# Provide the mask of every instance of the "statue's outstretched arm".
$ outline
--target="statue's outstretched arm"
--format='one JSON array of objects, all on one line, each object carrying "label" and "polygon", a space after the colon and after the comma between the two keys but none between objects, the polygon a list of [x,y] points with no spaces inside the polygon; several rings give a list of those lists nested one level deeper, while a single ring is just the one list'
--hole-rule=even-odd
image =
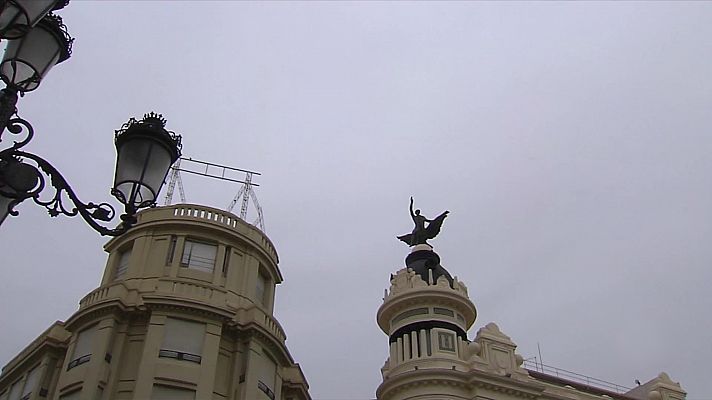
[{"label": "statue's outstretched arm", "polygon": [[412,218],[415,218],[415,215],[413,210],[413,206],[414,200],[413,202],[413,198],[411,195],[410,200],[410,213]]}]

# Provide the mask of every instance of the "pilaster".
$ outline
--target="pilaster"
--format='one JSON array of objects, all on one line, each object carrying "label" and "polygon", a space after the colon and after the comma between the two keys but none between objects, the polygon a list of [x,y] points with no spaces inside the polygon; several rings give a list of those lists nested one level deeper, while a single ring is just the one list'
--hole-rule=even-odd
[{"label": "pilaster", "polygon": [[178,269],[179,271],[182,255],[179,249],[183,249],[185,244],[185,236],[182,235],[177,237],[175,248],[173,250],[173,256],[169,271],[169,277],[174,278],[178,277]]},{"label": "pilaster", "polygon": [[220,342],[222,330],[222,325],[215,323],[206,323],[206,332],[203,345],[203,350],[201,364],[201,373],[197,384],[196,395],[196,399],[209,399],[213,397],[213,389],[215,380],[216,370],[220,347]]},{"label": "pilaster", "polygon": [[150,318],[144,344],[144,352],[139,365],[133,397],[136,399],[150,399],[152,393],[154,381],[154,374],[162,340],[164,335],[166,316],[153,314]]},{"label": "pilaster", "polygon": [[261,347],[254,338],[250,338],[249,342],[248,342],[245,356],[247,357],[242,399],[248,400],[251,399],[258,399],[258,383],[259,377],[258,370],[260,363],[262,349]]}]

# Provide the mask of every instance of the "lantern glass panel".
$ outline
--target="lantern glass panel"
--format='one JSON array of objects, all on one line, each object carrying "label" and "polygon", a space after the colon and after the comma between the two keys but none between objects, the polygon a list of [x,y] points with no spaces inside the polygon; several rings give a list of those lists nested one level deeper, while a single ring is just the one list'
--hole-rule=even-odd
[{"label": "lantern glass panel", "polygon": [[57,0],[10,0],[6,2],[4,9],[0,13],[0,37],[7,39],[16,39],[21,37],[34,26],[52,9]]},{"label": "lantern glass panel", "polygon": [[59,60],[63,45],[53,33],[41,24],[28,32],[23,38],[9,41],[0,68],[0,74],[5,82],[24,92],[36,89],[39,85],[41,80],[47,73]]},{"label": "lantern glass panel", "polygon": [[173,160],[169,151],[161,142],[147,136],[141,135],[134,138],[129,138],[117,149],[118,155],[116,170],[115,187],[122,203],[138,208],[148,206],[154,203]]}]

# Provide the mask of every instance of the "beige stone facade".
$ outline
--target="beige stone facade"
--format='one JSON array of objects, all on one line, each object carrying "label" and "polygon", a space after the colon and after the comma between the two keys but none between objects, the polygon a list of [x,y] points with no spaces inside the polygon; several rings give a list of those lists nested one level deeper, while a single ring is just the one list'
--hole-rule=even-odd
[{"label": "beige stone facade", "polygon": [[377,400],[507,400],[522,399],[563,400],[685,400],[686,393],[679,384],[674,382],[664,373],[644,384],[628,391],[616,386],[596,386],[596,380],[582,379],[574,373],[524,368],[524,358],[516,352],[517,345],[492,322],[479,329],[473,341],[467,340],[467,332],[476,320],[476,309],[470,299],[465,284],[450,276],[439,263],[439,258],[427,244],[414,247],[406,262],[407,267],[392,275],[389,289],[385,291],[384,300],[377,313],[378,325],[389,338],[390,353],[381,371],[383,380],[377,391]]},{"label": "beige stone facade", "polygon": [[286,334],[273,315],[274,287],[282,281],[275,247],[262,232],[229,213],[206,207],[182,204],[175,206],[150,209],[140,213],[137,226],[104,246],[109,255],[100,287],[81,298],[79,310],[66,321],[55,323],[5,366],[0,377],[0,400],[49,400],[161,399],[310,400],[307,382],[299,365],[294,362],[285,344]]}]

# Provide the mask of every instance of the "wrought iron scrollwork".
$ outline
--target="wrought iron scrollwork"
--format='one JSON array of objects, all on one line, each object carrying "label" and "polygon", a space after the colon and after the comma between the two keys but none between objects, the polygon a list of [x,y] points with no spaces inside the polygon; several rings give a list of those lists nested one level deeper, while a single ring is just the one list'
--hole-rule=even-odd
[{"label": "wrought iron scrollwork", "polygon": [[[85,203],[81,201],[66,180],[57,169],[44,159],[34,154],[18,150],[13,152],[16,156],[33,161],[44,174],[38,173],[39,182],[37,187],[30,196],[35,203],[46,208],[50,216],[55,217],[61,215],[72,217],[79,215],[94,229],[102,235],[117,236],[127,231],[135,222],[135,216],[121,215],[122,222],[118,227],[113,229],[102,226],[97,221],[107,222],[112,220],[116,214],[114,207],[107,203]],[[49,179],[49,183],[55,190],[54,195],[48,199],[41,198],[41,193],[46,186],[45,174]],[[71,206],[64,205],[65,196],[72,202]]]},{"label": "wrought iron scrollwork", "polygon": [[[0,93],[0,143],[6,132],[17,137],[8,148],[0,149],[0,206],[7,209],[0,210],[0,224],[7,214],[14,215],[19,213],[13,208],[22,201],[30,198],[37,204],[45,208],[52,217],[62,215],[73,217],[78,215],[101,235],[120,236],[137,223],[136,211],[140,208],[154,206],[162,182],[146,182],[129,179],[125,179],[115,184],[112,193],[125,206],[124,213],[120,215],[121,223],[115,228],[109,228],[98,223],[111,221],[117,214],[115,208],[109,203],[85,203],[80,200],[67,181],[57,169],[40,156],[21,150],[34,137],[34,130],[30,123],[16,114],[17,92],[14,88],[5,88]],[[121,148],[128,143],[138,143],[139,147],[147,146],[146,160],[142,161],[143,169],[140,174],[142,180],[149,162],[148,158],[154,148],[163,152],[163,157],[170,157],[171,163],[180,157],[180,136],[165,129],[165,119],[159,114],[149,113],[140,121],[133,118],[116,132],[117,153],[121,154]],[[131,196],[127,196],[117,187],[121,184],[131,184]],[[54,194],[49,197],[41,197],[47,187],[54,187]],[[133,160],[129,159],[127,168],[131,170]],[[118,156],[117,172],[122,158]],[[165,168],[164,177],[170,164],[166,163]],[[146,196],[151,198],[146,199],[138,196]]]},{"label": "wrought iron scrollwork", "polygon": [[[11,92],[9,96],[5,89],[2,94],[2,101],[7,103],[0,105],[0,123],[3,129],[0,130],[0,143],[4,133],[20,136],[20,140],[13,140],[12,145],[0,150],[0,195],[9,200],[7,213],[16,217],[19,213],[13,208],[23,201],[30,198],[37,204],[46,208],[50,216],[55,217],[60,215],[73,216],[79,215],[94,229],[102,235],[117,236],[127,231],[137,221],[133,213],[121,216],[122,223],[116,228],[110,228],[100,225],[97,221],[107,222],[112,220],[116,214],[114,207],[107,203],[85,203],[81,201],[61,173],[47,161],[37,155],[19,150],[32,140],[34,133],[34,129],[30,123],[17,115]],[[50,199],[44,199],[40,196],[47,185],[47,176],[50,184],[56,191]],[[72,202],[71,206],[64,205],[67,197]],[[32,160],[37,167],[27,164],[25,160]]]},{"label": "wrought iron scrollwork", "polygon": [[[8,120],[6,130],[14,135],[23,135],[24,133],[24,138],[20,140],[14,140],[12,145],[6,149],[1,150],[3,153],[7,151],[11,151],[19,149],[23,147],[30,142],[34,135],[34,130],[30,123],[22,118],[16,117]],[[0,133],[0,142],[2,142],[2,133]]]},{"label": "wrought iron scrollwork", "polygon": [[[22,169],[23,164],[16,157],[12,157],[7,159],[0,158],[0,203],[5,209],[0,211],[0,216],[5,212],[15,217],[20,213],[13,208],[26,199],[39,194],[43,188],[39,171],[32,167],[28,166]],[[18,185],[13,182],[5,182],[5,180],[12,180],[26,183]],[[18,170],[17,166],[21,166]]]}]

